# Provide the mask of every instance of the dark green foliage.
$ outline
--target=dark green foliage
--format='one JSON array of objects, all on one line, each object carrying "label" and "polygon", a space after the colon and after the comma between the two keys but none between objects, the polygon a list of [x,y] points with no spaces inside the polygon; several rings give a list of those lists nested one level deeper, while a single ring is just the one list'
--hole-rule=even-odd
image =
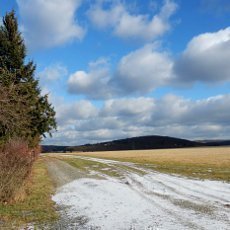
[{"label": "dark green foliage", "polygon": [[42,96],[38,80],[33,76],[36,68],[32,61],[25,63],[26,53],[26,48],[21,34],[18,30],[18,24],[14,12],[9,12],[3,19],[3,24],[0,28],[0,143],[12,137],[19,137],[27,139],[31,146],[37,145],[41,137],[47,133],[51,135],[51,130],[56,129],[55,112],[53,108],[49,103],[47,95]]},{"label": "dark green foliage", "polygon": [[[0,90],[0,146],[5,142],[13,137],[24,136],[26,136],[26,133],[29,127],[28,128],[29,115],[27,106],[24,102],[28,100],[28,95],[22,95],[21,96],[19,87],[12,84],[12,85],[8,87],[4,86],[1,85]],[[6,77],[11,76],[4,74],[4,76],[1,72],[0,75]]]}]

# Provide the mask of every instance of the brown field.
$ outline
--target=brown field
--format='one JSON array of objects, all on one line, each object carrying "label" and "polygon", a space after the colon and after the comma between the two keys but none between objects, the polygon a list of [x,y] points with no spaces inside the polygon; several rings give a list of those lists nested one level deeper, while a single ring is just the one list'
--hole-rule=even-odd
[{"label": "brown field", "polygon": [[206,164],[220,166],[225,164],[230,166],[230,147],[222,147],[218,148],[214,147],[212,148],[194,148],[172,149],[165,149],[143,150],[117,151],[101,152],[94,152],[74,153],[80,155],[96,157],[107,158],[112,159],[131,160],[137,162],[143,163],[144,162],[149,163],[154,162],[174,162],[181,163],[202,164]]},{"label": "brown field", "polygon": [[100,152],[96,152],[72,153],[78,155],[87,156],[124,161],[128,161],[148,165],[146,166],[162,172],[171,173],[181,174],[186,176],[198,178],[219,180],[230,181],[230,147],[207,147],[203,148],[164,149],[150,150],[140,150],[122,151]]}]

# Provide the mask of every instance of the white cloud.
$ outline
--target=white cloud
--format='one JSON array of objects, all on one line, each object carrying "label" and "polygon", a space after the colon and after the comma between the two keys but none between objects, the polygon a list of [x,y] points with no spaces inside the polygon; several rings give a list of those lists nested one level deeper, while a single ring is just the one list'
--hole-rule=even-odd
[{"label": "white cloud", "polygon": [[111,9],[106,10],[102,8],[102,3],[91,6],[90,10],[88,12],[89,20],[90,18],[91,22],[101,29],[104,28],[116,25],[118,23],[119,19],[126,11],[124,7],[121,3],[119,3],[116,5],[112,5]]},{"label": "white cloud", "polygon": [[149,114],[149,112],[153,111],[155,104],[155,100],[152,98],[138,97],[140,98],[132,98],[126,99],[128,98],[118,99],[113,99],[105,101],[104,107],[103,108],[101,112],[102,115],[107,117],[110,116],[127,116],[125,117],[133,116],[137,116],[141,115],[143,117],[144,114]]},{"label": "white cloud", "polygon": [[88,16],[93,24],[100,28],[106,28],[108,27],[113,29],[113,32],[116,36],[124,38],[130,38],[141,39],[145,41],[151,41],[164,34],[171,29],[169,20],[171,16],[176,12],[177,6],[174,1],[170,0],[165,0],[164,4],[158,13],[158,14],[152,16],[148,15],[138,14],[131,14],[125,6],[125,5],[119,2],[111,4],[109,8],[105,8],[102,3],[97,4],[91,7],[91,8],[88,12]]},{"label": "white cloud", "polygon": [[186,49],[182,54],[179,59],[175,61],[175,73],[177,76],[178,83],[189,84],[193,83],[197,81],[209,83],[222,82],[230,81],[230,67],[229,63],[230,57],[230,26],[228,28],[211,33],[205,33],[193,38],[189,43]]},{"label": "white cloud", "polygon": [[51,47],[63,44],[74,39],[82,39],[85,33],[84,29],[80,26],[76,20],[75,14],[77,10],[81,4],[81,0],[69,0],[65,1],[59,0],[46,1],[42,0],[17,0],[18,5],[22,23],[22,30],[27,43],[30,48]]},{"label": "white cloud", "polygon": [[60,64],[54,64],[44,68],[44,69],[39,72],[37,72],[36,76],[39,80],[40,86],[41,86],[42,94],[49,94],[49,97],[52,98],[57,92],[58,91],[60,95],[61,93],[61,91],[66,88],[64,87],[66,84],[65,82],[68,75],[68,71],[66,67],[64,65]]},{"label": "white cloud", "polygon": [[70,125],[75,125],[77,121],[78,122],[82,120],[92,119],[98,116],[98,109],[89,101],[85,100],[81,100],[76,102],[70,103],[66,103],[60,104],[55,106],[57,114],[57,120],[59,125],[65,125],[69,126]]},{"label": "white cloud", "polygon": [[157,51],[157,46],[154,44],[148,44],[141,48],[136,50],[121,58],[114,73],[110,73],[108,60],[104,59],[100,59],[95,62],[89,63],[89,72],[82,71],[78,71],[70,75],[68,82],[68,88],[70,93],[81,95],[85,95],[89,98],[96,99],[102,99],[121,96],[123,95],[147,93],[158,87],[166,84],[171,78],[172,68],[173,64],[168,53]]},{"label": "white cloud", "polygon": [[42,81],[50,82],[60,80],[60,79],[68,74],[67,68],[61,64],[55,64],[47,67],[43,70],[37,74],[38,78]]},{"label": "white cloud", "polygon": [[[228,94],[226,95],[221,95],[200,100],[193,101],[186,99],[173,95],[167,95],[161,99],[156,102],[157,106],[152,116],[151,122],[153,126],[166,126],[172,124],[175,126],[184,126],[190,129],[196,127],[197,130],[199,130],[199,126],[208,127],[213,127],[218,125],[222,127],[222,130],[224,130],[224,126],[229,127],[229,119],[230,109],[226,105],[230,103],[230,95]],[[205,134],[208,135],[208,132]]]},{"label": "white cloud", "polygon": [[83,95],[87,95],[87,97],[95,99],[106,98],[111,97],[113,93],[110,86],[109,87],[110,75],[108,65],[106,60],[104,59],[100,59],[92,63],[91,61],[89,64],[89,70],[88,72],[84,71],[77,71],[74,73],[70,75],[68,82],[68,91],[73,94]]},{"label": "white cloud", "polygon": [[71,75],[68,82],[69,90],[71,93],[84,95],[88,98],[95,99],[106,99],[114,97],[120,97],[126,95],[143,95],[148,93],[159,87],[171,86],[175,87],[180,86],[193,86],[194,83],[199,82],[207,84],[222,84],[230,82],[230,67],[229,63],[230,55],[230,28],[228,28],[212,33],[205,33],[193,38],[188,44],[186,49],[177,59],[173,58],[171,54],[160,49],[161,47],[156,43],[149,43],[138,49],[129,53],[121,58],[118,62],[115,70],[111,72],[108,60],[104,58],[99,59],[95,62],[89,63],[89,71],[78,71]]},{"label": "white cloud", "polygon": [[170,58],[168,53],[164,52],[158,52],[154,44],[149,44],[137,50],[130,53],[122,58],[119,63],[117,69],[117,75],[115,81],[118,81],[120,86],[124,90],[129,93],[146,93],[151,91],[156,88],[167,84],[171,77],[173,63]]},{"label": "white cloud", "polygon": [[101,67],[108,67],[109,65],[109,59],[107,58],[102,57],[100,58],[95,61],[91,61],[89,64],[90,69],[97,69]]},{"label": "white cloud", "polygon": [[225,105],[230,105],[230,94],[226,94],[195,101],[173,95],[167,95],[159,99],[147,98],[142,97],[136,98],[117,99],[107,100],[101,108],[98,108],[89,101],[81,101],[79,102],[58,104],[56,109],[59,126],[59,132],[53,136],[53,143],[60,144],[81,144],[91,142],[96,142],[143,135],[166,135],[184,138],[198,139],[209,138],[229,138],[230,126],[229,117],[230,111],[230,107]]}]

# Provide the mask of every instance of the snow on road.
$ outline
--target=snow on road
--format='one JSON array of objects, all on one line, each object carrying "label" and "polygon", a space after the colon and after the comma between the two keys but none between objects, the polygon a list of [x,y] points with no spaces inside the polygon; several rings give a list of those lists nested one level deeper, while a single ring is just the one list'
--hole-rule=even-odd
[{"label": "snow on road", "polygon": [[[113,167],[122,174],[122,178],[114,178],[107,176],[103,179],[85,178],[81,178],[64,185],[58,189],[52,199],[60,206],[66,206],[65,211],[70,218],[77,219],[84,217],[85,222],[80,226],[76,223],[79,229],[88,229],[119,230],[132,229],[143,230],[147,229],[158,230],[178,230],[191,229],[226,230],[230,229],[230,216],[229,212],[230,194],[230,184],[222,182],[212,181],[207,180],[203,181],[189,179],[155,172],[141,168],[131,163],[120,162],[101,159],[82,157],[75,157],[77,158],[90,160],[107,164],[106,170]],[[128,169],[124,170],[123,166],[127,166],[132,169],[143,171],[148,174],[143,175]]]}]

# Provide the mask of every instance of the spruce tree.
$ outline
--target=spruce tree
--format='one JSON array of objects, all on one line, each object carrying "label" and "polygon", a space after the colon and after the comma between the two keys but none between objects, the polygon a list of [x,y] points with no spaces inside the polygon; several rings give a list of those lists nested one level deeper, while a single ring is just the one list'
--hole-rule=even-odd
[{"label": "spruce tree", "polygon": [[[41,91],[39,87],[39,81],[34,76],[36,67],[32,61],[27,62],[25,61],[26,55],[26,49],[24,41],[21,34],[18,29],[18,23],[13,10],[11,13],[7,13],[3,19],[3,24],[0,28],[0,87],[3,91],[7,91],[11,90],[11,94],[9,103],[15,106],[8,106],[12,109],[11,114],[15,114],[15,117],[21,117],[21,119],[15,119],[15,122],[20,122],[11,127],[21,127],[19,128],[11,128],[10,130],[5,126],[3,121],[0,116],[0,139],[6,139],[6,137],[19,136],[24,138],[29,141],[30,145],[33,146],[37,145],[41,137],[47,133],[51,135],[51,130],[56,129],[55,112],[48,100],[48,95],[41,95]],[[0,100],[0,114],[3,109],[4,103],[3,105]],[[26,118],[26,124],[22,121]]]}]

